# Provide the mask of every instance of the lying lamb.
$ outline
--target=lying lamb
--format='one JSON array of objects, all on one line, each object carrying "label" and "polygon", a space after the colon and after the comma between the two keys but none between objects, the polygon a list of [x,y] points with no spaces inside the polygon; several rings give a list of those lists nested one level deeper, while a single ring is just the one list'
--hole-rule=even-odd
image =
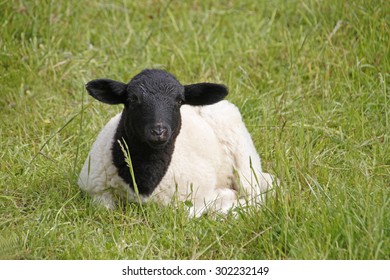
[{"label": "lying lamb", "polygon": [[[164,70],[147,69],[135,76],[128,84],[108,79],[99,79],[89,82],[86,86],[88,93],[99,101],[110,104],[123,104],[124,108],[122,112],[111,119],[102,130],[95,141],[82,169],[78,182],[81,189],[89,193],[94,200],[111,209],[115,208],[119,197],[133,202],[152,200],[167,204],[176,199],[180,201],[191,201],[190,215],[200,216],[204,211],[213,210],[225,213],[237,205],[256,204],[261,202],[263,194],[272,184],[272,176],[262,171],[260,159],[249,134],[236,107],[227,101],[222,101],[227,94],[227,89],[224,85],[209,83],[201,83],[182,86],[174,76]],[[126,154],[130,155],[131,163],[128,159]]]}]

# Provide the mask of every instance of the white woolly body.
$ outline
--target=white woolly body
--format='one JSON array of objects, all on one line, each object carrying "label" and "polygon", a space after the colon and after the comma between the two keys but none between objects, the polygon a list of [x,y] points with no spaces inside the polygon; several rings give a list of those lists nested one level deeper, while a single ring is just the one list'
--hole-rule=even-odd
[{"label": "white woolly body", "polygon": [[[236,107],[227,101],[222,101],[213,105],[203,106],[193,106],[183,105],[181,108],[182,124],[180,132],[176,140],[171,162],[164,177],[150,196],[140,196],[140,201],[152,200],[167,204],[177,199],[181,201],[192,200],[191,214],[199,215],[206,210],[216,210],[224,213],[236,205],[261,201],[261,196],[272,184],[272,176],[262,172],[260,159],[256,151],[251,138],[242,120],[241,115]],[[117,203],[116,199],[118,195],[134,202],[139,201],[137,196],[118,174],[113,162],[111,149],[116,131],[121,115],[121,113],[111,119],[102,130],[94,143],[80,174],[79,181],[79,186],[91,195],[95,200],[112,209]]]}]

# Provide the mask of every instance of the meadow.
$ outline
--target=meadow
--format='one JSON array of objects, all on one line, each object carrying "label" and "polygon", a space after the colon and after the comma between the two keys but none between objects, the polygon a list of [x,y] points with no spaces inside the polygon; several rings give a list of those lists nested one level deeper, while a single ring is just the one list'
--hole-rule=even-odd
[{"label": "meadow", "polygon": [[[0,259],[374,259],[390,259],[390,96],[387,84],[390,78],[389,50],[390,1],[291,0],[191,1],[163,0],[132,1],[122,0],[75,1],[0,0]],[[161,68],[173,73],[183,84],[208,81],[227,84],[230,91],[227,99],[239,107],[261,157],[264,170],[278,176],[280,184],[262,208],[238,211],[237,217],[227,216],[216,217],[208,215],[189,220],[184,207],[128,204],[124,209],[109,211],[97,207],[77,186],[77,176],[93,141],[102,127],[122,107],[104,105],[89,97],[83,86],[90,80],[105,77],[126,82],[143,68]]]}]

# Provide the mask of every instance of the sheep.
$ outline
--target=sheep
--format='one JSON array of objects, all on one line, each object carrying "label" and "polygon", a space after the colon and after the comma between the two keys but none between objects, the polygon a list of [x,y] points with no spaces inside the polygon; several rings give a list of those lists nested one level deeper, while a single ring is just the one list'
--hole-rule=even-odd
[{"label": "sheep", "polygon": [[[106,104],[124,104],[123,111],[112,118],[102,129],[92,147],[82,168],[78,181],[80,188],[91,195],[93,200],[109,209],[115,209],[119,199],[136,202],[156,201],[164,205],[177,201],[190,201],[189,215],[199,216],[206,211],[214,211],[226,213],[231,209],[240,205],[256,205],[262,201],[265,192],[272,186],[273,176],[262,171],[261,162],[250,135],[236,106],[224,99],[229,92],[226,86],[213,83],[202,83],[183,85],[171,74],[164,70],[152,69],[145,69],[131,79],[128,84],[108,79],[93,80],[86,84],[86,89],[91,96]],[[130,171],[127,151],[130,157],[133,175]]]}]

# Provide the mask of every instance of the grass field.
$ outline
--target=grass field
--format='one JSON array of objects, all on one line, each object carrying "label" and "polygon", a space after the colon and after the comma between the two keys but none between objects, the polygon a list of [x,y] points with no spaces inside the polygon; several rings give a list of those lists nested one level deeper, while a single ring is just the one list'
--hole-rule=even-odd
[{"label": "grass field", "polygon": [[[0,0],[0,259],[390,259],[390,95],[387,86],[390,76],[389,1],[248,0],[232,1],[168,1],[160,0],[138,1],[12,1]],[[104,77],[126,81],[144,68],[162,68],[174,73],[184,84],[204,81],[224,83],[231,89],[228,99],[238,106],[262,158],[265,170],[280,177],[281,185],[261,209],[231,217],[188,219],[183,208],[161,207],[152,203],[142,206],[130,204],[124,209],[111,212],[97,208],[79,189],[76,182],[78,173],[93,141],[101,128],[121,107],[101,104],[86,95],[84,84],[92,79]]]}]

